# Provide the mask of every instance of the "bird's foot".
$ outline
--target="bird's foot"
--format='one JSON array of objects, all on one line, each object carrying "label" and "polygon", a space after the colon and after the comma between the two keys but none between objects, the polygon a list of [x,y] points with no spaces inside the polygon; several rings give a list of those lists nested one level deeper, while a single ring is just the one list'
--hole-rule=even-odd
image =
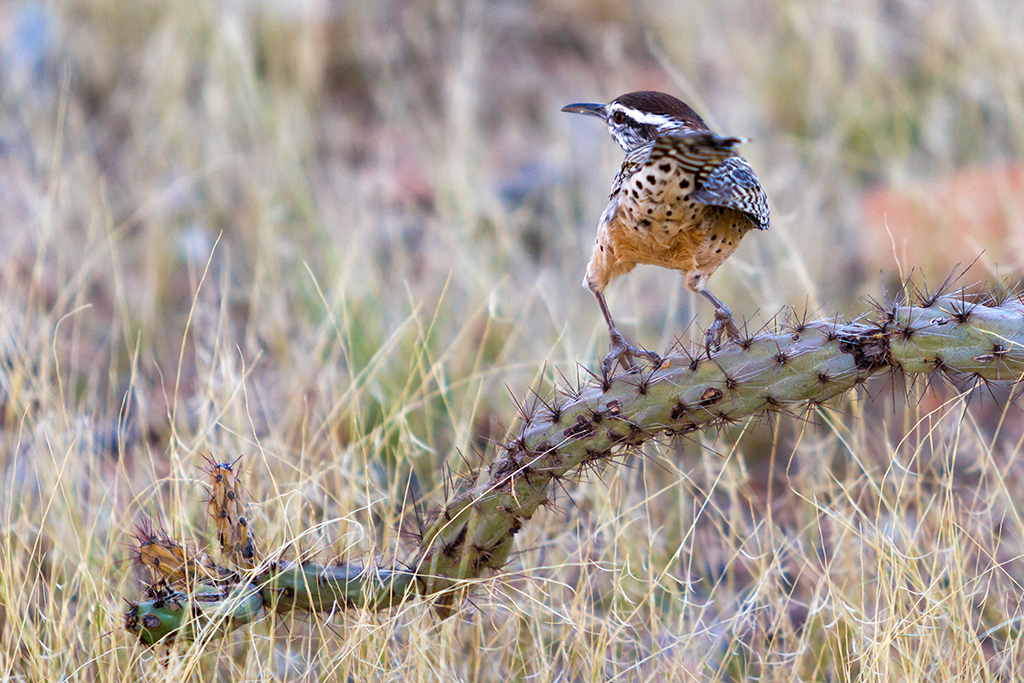
[{"label": "bird's foot", "polygon": [[706,332],[706,349],[709,355],[713,349],[716,351],[720,349],[723,335],[728,335],[729,339],[734,341],[740,338],[740,334],[738,329],[733,320],[731,312],[728,308],[724,306],[715,310],[715,318],[713,322]]},{"label": "bird's foot", "polygon": [[661,365],[661,358],[656,352],[639,349],[626,342],[620,333],[613,328],[610,333],[611,349],[604,359],[602,365],[603,375],[606,383],[609,379],[617,364],[621,364],[624,370],[631,371],[637,368],[634,358],[645,357],[657,366]]}]

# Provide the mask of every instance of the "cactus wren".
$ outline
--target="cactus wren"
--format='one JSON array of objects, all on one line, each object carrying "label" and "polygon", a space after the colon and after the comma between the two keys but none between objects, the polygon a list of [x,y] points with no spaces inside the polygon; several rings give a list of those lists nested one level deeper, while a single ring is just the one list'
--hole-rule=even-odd
[{"label": "cactus wren", "polygon": [[609,204],[600,220],[594,249],[583,284],[595,294],[610,331],[611,350],[602,363],[606,379],[618,363],[631,370],[636,356],[645,356],[658,363],[658,355],[629,345],[616,328],[602,292],[611,280],[644,263],[683,271],[687,288],[707,298],[715,306],[715,318],[706,335],[707,347],[719,346],[724,332],[734,340],[739,334],[728,307],[706,289],[705,282],[734,251],[748,230],[769,228],[769,208],[766,195],[749,163],[733,149],[744,139],[716,136],[687,104],[663,92],[643,91],[624,94],[607,104],[571,104],[561,111],[592,115],[603,119],[615,141],[627,152],[612,187]]}]

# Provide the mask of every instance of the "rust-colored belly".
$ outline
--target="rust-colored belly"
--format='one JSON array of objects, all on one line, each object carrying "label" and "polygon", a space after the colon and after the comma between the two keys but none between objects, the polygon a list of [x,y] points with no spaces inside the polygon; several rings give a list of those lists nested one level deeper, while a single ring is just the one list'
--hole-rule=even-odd
[{"label": "rust-colored belly", "polygon": [[611,280],[632,270],[636,265],[649,264],[682,271],[685,275],[687,287],[695,291],[702,290],[707,279],[737,248],[741,239],[754,225],[745,215],[736,210],[693,203],[663,205],[660,211],[634,206],[627,202],[622,207],[610,206],[599,227],[593,253],[587,268],[585,285],[594,291],[601,292]]}]

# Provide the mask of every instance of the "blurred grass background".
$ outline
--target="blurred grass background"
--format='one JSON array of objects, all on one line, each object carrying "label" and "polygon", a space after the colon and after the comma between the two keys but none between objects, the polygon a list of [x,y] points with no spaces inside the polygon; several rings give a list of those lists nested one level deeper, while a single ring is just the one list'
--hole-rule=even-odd
[{"label": "blurred grass background", "polygon": [[[756,329],[790,305],[814,314],[859,314],[910,274],[935,286],[958,264],[977,262],[962,283],[1015,283],[1024,252],[1024,6],[1014,0],[772,0],[677,3],[562,0],[437,2],[7,0],[0,12],[0,676],[13,679],[424,680],[1012,680],[1021,676],[1022,420],[1003,392],[877,385],[843,406],[657,446],[569,489],[519,535],[516,558],[454,618],[440,624],[421,603],[384,615],[351,614],[275,628],[263,625],[206,648],[179,649],[167,658],[138,648],[121,628],[122,598],[137,597],[141,580],[129,561],[128,534],[147,515],[196,545],[204,541],[200,455],[243,462],[261,536],[274,548],[305,532],[299,544],[323,557],[385,563],[406,557],[415,511],[443,501],[446,479],[480,460],[517,420],[510,396],[595,368],[608,343],[599,311],[579,282],[621,153],[598,122],[558,113],[570,101],[605,101],[632,89],[664,89],[691,103],[718,132],[753,138],[744,149],[772,200],[772,231],[751,236],[712,280],[713,290]],[[711,318],[674,273],[642,267],[610,289],[611,310],[631,338],[661,351]]]}]

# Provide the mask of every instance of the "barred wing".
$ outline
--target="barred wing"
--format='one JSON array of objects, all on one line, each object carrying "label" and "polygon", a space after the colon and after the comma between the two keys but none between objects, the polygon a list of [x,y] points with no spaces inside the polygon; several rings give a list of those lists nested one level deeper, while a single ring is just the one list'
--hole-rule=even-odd
[{"label": "barred wing", "polygon": [[645,168],[658,170],[662,173],[674,172],[693,176],[697,187],[701,187],[724,161],[738,155],[733,148],[745,140],[734,137],[723,137],[710,133],[667,133],[656,138],[652,144],[649,155],[643,165]]},{"label": "barred wing", "polygon": [[686,205],[699,204],[735,209],[747,216],[756,227],[767,230],[769,223],[769,210],[767,198],[748,162],[734,150],[744,140],[736,137],[721,137],[708,132],[692,133],[674,132],[661,135],[653,141],[628,153],[613,185],[609,219],[625,210],[641,221],[679,220],[684,214]]},{"label": "barred wing", "polygon": [[731,208],[744,213],[760,230],[768,229],[770,222],[770,212],[767,197],[751,166],[743,157],[735,156],[726,160],[714,169],[697,191],[692,194],[692,198],[706,205]]}]

